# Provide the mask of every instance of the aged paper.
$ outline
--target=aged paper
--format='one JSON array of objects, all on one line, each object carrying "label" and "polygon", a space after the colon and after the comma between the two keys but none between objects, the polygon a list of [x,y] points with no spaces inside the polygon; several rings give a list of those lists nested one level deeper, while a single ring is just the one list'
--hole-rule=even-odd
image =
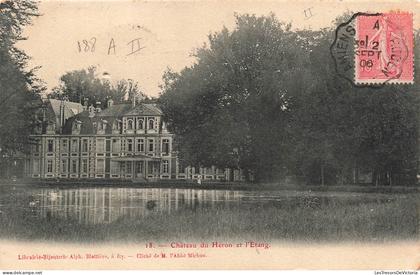
[{"label": "aged paper", "polygon": [[[419,61],[420,1],[364,1],[360,0],[312,1],[106,1],[34,1],[38,14],[22,27],[21,39],[10,42],[28,56],[22,71],[37,67],[33,74],[43,88],[37,91],[38,111],[0,126],[3,133],[25,118],[38,121],[30,133],[18,132],[31,138],[26,143],[29,151],[14,149],[6,152],[7,142],[16,138],[0,136],[2,159],[0,189],[0,270],[99,269],[261,269],[418,270],[420,266],[420,200],[415,148],[401,145],[416,141],[419,124],[408,119],[415,116],[419,90]],[[12,67],[3,66],[0,71],[2,103],[9,107],[19,101],[8,101],[14,84]],[[8,60],[7,38],[9,21],[2,19],[2,62]],[[1,1],[2,16],[9,13],[14,1]],[[285,113],[284,117],[272,114],[271,103],[280,101],[277,113]],[[211,91],[195,98],[193,93],[206,90]],[[378,97],[356,98],[368,92]],[[301,106],[296,116],[287,116]],[[196,131],[214,126],[214,131]],[[274,97],[266,91],[280,91]],[[345,139],[360,130],[361,135]],[[390,125],[403,125],[410,125],[402,129]],[[211,96],[225,93],[213,101]],[[408,97],[398,101],[403,92]],[[340,123],[349,117],[353,122]]]}]

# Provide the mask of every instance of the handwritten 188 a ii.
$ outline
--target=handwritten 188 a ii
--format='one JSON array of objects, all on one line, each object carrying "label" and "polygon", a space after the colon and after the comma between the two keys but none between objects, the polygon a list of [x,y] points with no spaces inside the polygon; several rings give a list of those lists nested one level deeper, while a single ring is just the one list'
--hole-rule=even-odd
[{"label": "handwritten 188 a ii", "polygon": [[[95,52],[97,48],[96,47],[97,41],[96,37],[92,37],[89,39],[85,39],[78,41],[77,42],[77,48],[79,53],[91,53]],[[128,56],[139,52],[146,47],[142,46],[140,42],[141,38],[135,38],[124,45],[123,49],[123,53]],[[104,46],[104,50],[107,50],[107,54],[110,55],[117,55],[117,45],[115,42],[114,38],[111,38],[109,42],[105,48]]]}]

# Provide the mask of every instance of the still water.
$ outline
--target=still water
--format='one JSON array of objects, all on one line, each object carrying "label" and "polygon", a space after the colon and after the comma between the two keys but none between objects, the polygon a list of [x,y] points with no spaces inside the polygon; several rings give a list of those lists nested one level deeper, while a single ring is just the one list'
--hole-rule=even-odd
[{"label": "still water", "polygon": [[73,241],[137,241],[155,239],[177,239],[246,238],[273,240],[283,239],[292,240],[374,240],[417,239],[419,231],[419,195],[398,195],[343,193],[316,193],[297,191],[246,191],[156,188],[128,188],[106,187],[84,188],[47,188],[2,186],[0,196],[0,229],[1,237],[7,239],[45,239]]},{"label": "still water", "polygon": [[208,190],[176,189],[162,189],[156,188],[150,189],[120,188],[91,188],[87,189],[69,189],[65,190],[43,189],[33,194],[30,198],[29,207],[32,211],[34,215],[38,216],[42,219],[57,218],[77,220],[80,224],[106,224],[114,222],[123,216],[129,219],[137,220],[149,215],[158,215],[165,214],[170,215],[171,213],[188,209],[192,209],[213,207],[217,204],[221,204],[227,205],[239,202],[243,196],[239,191]]}]

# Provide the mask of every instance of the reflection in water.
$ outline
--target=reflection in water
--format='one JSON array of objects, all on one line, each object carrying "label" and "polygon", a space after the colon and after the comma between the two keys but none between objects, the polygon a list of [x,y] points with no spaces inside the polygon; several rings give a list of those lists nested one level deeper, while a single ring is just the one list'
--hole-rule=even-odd
[{"label": "reflection in water", "polygon": [[82,224],[93,224],[110,223],[122,217],[126,217],[131,219],[143,217],[148,215],[169,214],[173,211],[188,209],[192,209],[213,207],[217,203],[226,203],[239,202],[241,197],[239,191],[214,190],[177,189],[161,189],[157,188],[151,189],[123,188],[92,188],[90,189],[65,189],[61,190],[47,189],[43,189],[37,194],[38,200],[32,201],[30,207],[37,211],[41,217],[49,220],[52,218],[62,218],[75,220]]},{"label": "reflection in water", "polygon": [[0,186],[0,234],[1,238],[91,241],[106,241],[115,240],[146,241],[158,239],[174,240],[201,239],[213,240],[223,238],[255,239],[261,236],[265,239],[278,240],[368,240],[417,239],[420,225],[418,212],[419,198],[418,194],[374,194],[295,191],[268,191],[245,190],[239,191],[187,189],[98,187],[98,188],[36,188],[25,187],[14,189]]}]

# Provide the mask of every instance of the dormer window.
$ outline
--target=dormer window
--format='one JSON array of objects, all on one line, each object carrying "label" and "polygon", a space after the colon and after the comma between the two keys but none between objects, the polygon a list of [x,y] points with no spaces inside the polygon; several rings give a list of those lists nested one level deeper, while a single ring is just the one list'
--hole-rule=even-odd
[{"label": "dormer window", "polygon": [[138,119],[137,122],[138,123],[137,128],[141,130],[145,129],[144,128],[144,120],[142,119]]},{"label": "dormer window", "polygon": [[72,129],[73,134],[79,134],[80,132],[81,127],[82,125],[81,121],[75,120],[74,122],[73,120]]},{"label": "dormer window", "polygon": [[54,132],[55,130],[55,124],[52,122],[48,122],[47,128],[47,132]]},{"label": "dormer window", "polygon": [[149,119],[148,124],[148,129],[154,129],[155,128],[154,125],[154,119]]},{"label": "dormer window", "polygon": [[120,130],[122,127],[122,121],[118,119],[117,120],[113,122],[112,126],[114,130]]},{"label": "dormer window", "polygon": [[133,119],[132,121],[131,119],[127,121],[127,129],[129,130],[133,130]]},{"label": "dormer window", "polygon": [[82,130],[81,129],[81,126],[82,122],[78,120],[75,120],[73,126],[74,124],[74,129],[78,131]]},{"label": "dormer window", "polygon": [[101,130],[105,130],[107,127],[108,121],[106,120],[101,120],[100,124]]}]

